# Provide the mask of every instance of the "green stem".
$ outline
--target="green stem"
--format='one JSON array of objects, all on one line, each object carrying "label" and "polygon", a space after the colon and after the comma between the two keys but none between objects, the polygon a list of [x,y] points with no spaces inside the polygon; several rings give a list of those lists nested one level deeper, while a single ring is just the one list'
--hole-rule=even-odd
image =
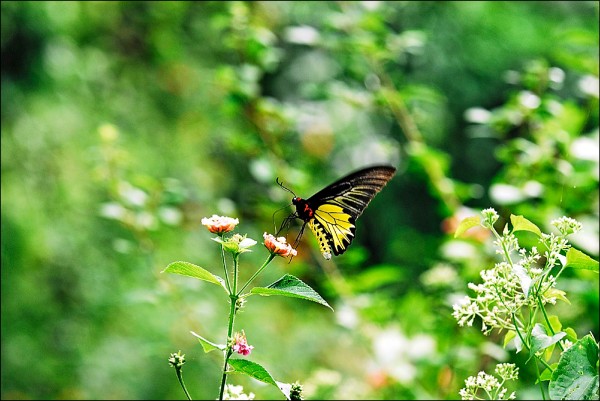
[{"label": "green stem", "polygon": [[221,251],[222,261],[224,269],[226,283],[227,289],[230,294],[231,292],[232,294],[231,287],[229,280],[229,275],[226,264],[225,253],[223,245],[221,243]]},{"label": "green stem", "polygon": [[218,400],[223,400],[223,398],[224,390],[227,378],[227,369],[229,357],[230,357],[232,352],[228,348],[226,351],[224,363],[222,376],[220,390],[219,396]]},{"label": "green stem", "polygon": [[[541,310],[548,327],[549,328],[552,335],[556,334],[550,322],[546,312],[543,304],[539,295],[536,297],[539,307],[540,311]],[[556,343],[563,352],[564,348],[560,341]]]},{"label": "green stem", "polygon": [[[515,326],[516,332],[519,337],[520,338],[523,345],[527,350],[529,352],[531,352],[531,349],[529,345],[525,340],[520,332],[517,327],[515,315],[513,311],[511,314],[513,319],[513,322]],[[534,354],[535,358],[541,362],[547,368],[553,371],[552,367],[542,358],[541,358]]]},{"label": "green stem", "polygon": [[[231,290],[231,294],[236,294],[237,294],[237,289],[238,273],[238,269],[239,253],[235,253],[233,257],[234,270],[233,271],[233,285]],[[236,299],[237,299],[237,295],[236,295]]]},{"label": "green stem", "polygon": [[[260,268],[254,273],[251,277],[244,285],[236,295],[239,296],[243,291],[266,267],[274,258],[275,256],[276,255],[271,253]],[[235,289],[234,292],[235,294]]]},{"label": "green stem", "polygon": [[188,400],[192,400],[191,396],[190,395],[187,390],[183,380],[181,369],[180,367],[176,367],[176,371],[177,377],[182,388]]},{"label": "green stem", "polygon": [[[549,271],[544,278],[540,280],[535,292],[535,296],[540,310],[541,310],[545,320],[553,336],[555,333],[551,325],[548,317],[540,297],[540,290],[545,280],[549,274]],[[508,251],[505,246],[504,241],[502,241],[502,237],[497,233],[495,229],[492,230],[495,236],[499,239],[508,262],[512,268],[513,264]],[[535,313],[538,311],[534,311],[534,313],[530,317],[530,321],[529,328],[531,325],[535,319]],[[562,344],[561,345],[559,341],[558,345],[561,350],[564,351]],[[539,358],[548,368],[549,366],[546,362]],[[517,328],[517,332],[521,338],[521,336]]]},{"label": "green stem", "polygon": [[502,236],[497,232],[493,226],[492,225],[492,230],[491,230],[495,236],[498,240],[502,247],[505,257],[511,268],[514,268],[512,260],[510,256],[510,254],[506,246],[506,244]]},{"label": "green stem", "polygon": [[[541,380],[539,380],[540,390],[540,391],[542,395],[542,399],[545,400],[546,400],[545,395],[543,381]],[[540,376],[539,368],[537,364],[535,364],[537,376],[539,378]]]},{"label": "green stem", "polygon": [[563,265],[560,269],[558,273],[556,274],[555,278],[557,281],[559,277],[565,269],[566,267],[566,265]]},{"label": "green stem", "polygon": [[233,279],[233,286],[232,290],[230,294],[230,309],[228,323],[228,330],[226,343],[227,347],[224,353],[224,362],[219,396],[219,400],[222,400],[227,379],[227,373],[228,361],[232,353],[229,343],[233,333],[234,322],[236,310],[236,305],[238,297],[235,293],[237,285],[238,261],[239,254],[235,254],[233,260],[234,264]]},{"label": "green stem", "polygon": [[505,379],[501,379],[503,380],[501,381],[496,389],[492,391],[491,397],[489,397],[490,400],[494,400],[499,399],[498,396],[504,385],[505,381]]},{"label": "green stem", "polygon": [[[551,268],[548,268],[546,273],[543,278],[540,282],[536,294],[536,299],[540,310],[541,310],[548,327],[552,335],[556,334],[550,322],[541,299],[542,294],[547,290],[547,288],[542,291],[542,285],[547,279],[551,272]],[[563,345],[559,342],[557,343],[561,351],[565,351]],[[557,276],[564,270],[564,265],[559,272]]]},{"label": "green stem", "polygon": [[511,314],[513,322],[515,328],[515,332],[516,332],[520,339],[522,344],[529,350],[529,346],[526,342],[518,327],[515,314],[513,311]]},{"label": "green stem", "polygon": [[[530,346],[524,339],[520,332],[516,326],[516,318],[514,312],[512,312],[512,316],[516,331],[522,342],[522,343],[529,353],[531,350]],[[543,359],[534,354],[535,357],[546,367],[552,371],[554,371],[553,370],[549,364]]]}]

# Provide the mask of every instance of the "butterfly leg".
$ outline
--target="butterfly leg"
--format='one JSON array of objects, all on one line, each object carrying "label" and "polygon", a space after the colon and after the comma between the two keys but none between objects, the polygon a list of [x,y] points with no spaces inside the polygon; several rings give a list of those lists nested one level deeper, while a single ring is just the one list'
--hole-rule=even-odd
[{"label": "butterfly leg", "polygon": [[293,248],[296,249],[302,236],[304,230],[307,223],[305,222],[304,222],[295,241],[294,240]]},{"label": "butterfly leg", "polygon": [[291,221],[295,220],[297,217],[296,213],[293,213],[284,219],[279,229],[275,235],[276,237],[285,229],[289,228]]}]

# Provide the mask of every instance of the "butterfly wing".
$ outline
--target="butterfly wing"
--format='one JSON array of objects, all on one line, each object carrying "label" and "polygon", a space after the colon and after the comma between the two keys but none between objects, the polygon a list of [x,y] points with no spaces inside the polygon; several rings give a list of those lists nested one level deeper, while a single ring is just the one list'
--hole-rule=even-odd
[{"label": "butterfly wing", "polygon": [[363,212],[373,198],[387,183],[395,175],[396,168],[389,166],[375,166],[360,170],[338,180],[306,200],[307,204],[314,212],[313,218],[308,220],[308,224],[318,240],[321,252],[326,259],[330,259],[332,253],[338,255],[344,253],[354,238],[356,220]]},{"label": "butterfly wing", "polygon": [[332,251],[336,255],[342,254],[351,243],[355,232],[355,218],[341,207],[337,205],[327,204],[327,203],[320,206],[315,210],[314,217],[307,223],[313,232],[318,240],[321,252],[326,259],[330,260]]}]

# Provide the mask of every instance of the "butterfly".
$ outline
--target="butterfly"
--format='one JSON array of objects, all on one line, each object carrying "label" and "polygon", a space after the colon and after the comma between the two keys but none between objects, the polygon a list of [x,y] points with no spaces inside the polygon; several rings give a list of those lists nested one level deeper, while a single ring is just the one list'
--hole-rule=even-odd
[{"label": "butterfly", "polygon": [[294,245],[296,247],[307,224],[318,240],[321,253],[327,261],[331,258],[331,254],[340,255],[346,251],[354,238],[356,226],[356,221],[374,197],[386,185],[396,172],[396,167],[382,165],[364,168],[348,175],[327,186],[309,198],[305,199],[298,197],[277,179],[278,184],[293,195],[292,203],[297,210],[285,219],[279,231],[291,221],[298,218],[304,222]]}]

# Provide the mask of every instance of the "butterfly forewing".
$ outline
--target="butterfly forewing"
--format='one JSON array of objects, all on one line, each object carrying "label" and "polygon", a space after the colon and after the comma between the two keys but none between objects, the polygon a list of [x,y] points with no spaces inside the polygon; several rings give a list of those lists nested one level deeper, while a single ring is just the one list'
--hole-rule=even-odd
[{"label": "butterfly forewing", "polygon": [[378,166],[360,170],[340,179],[317,193],[307,200],[308,205],[315,210],[322,204],[327,203],[336,204],[342,207],[356,219],[360,216],[369,203],[373,198],[387,183],[393,176],[396,170],[394,167],[386,166]]}]

